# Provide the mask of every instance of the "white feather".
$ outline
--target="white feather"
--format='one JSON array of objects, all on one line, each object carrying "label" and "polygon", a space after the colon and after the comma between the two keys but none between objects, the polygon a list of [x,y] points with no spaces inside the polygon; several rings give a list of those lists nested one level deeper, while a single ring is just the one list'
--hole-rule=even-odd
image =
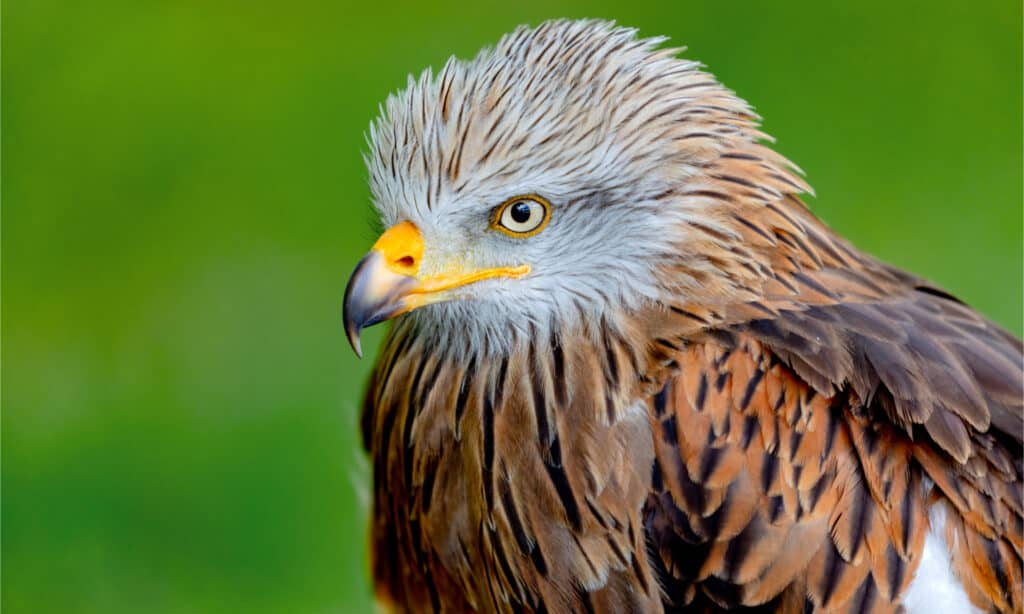
[{"label": "white feather", "polygon": [[930,514],[930,527],[925,539],[921,562],[903,600],[903,606],[908,614],[980,614],[981,611],[971,605],[963,585],[953,572],[950,550],[945,539],[945,508],[940,505],[933,505]]}]

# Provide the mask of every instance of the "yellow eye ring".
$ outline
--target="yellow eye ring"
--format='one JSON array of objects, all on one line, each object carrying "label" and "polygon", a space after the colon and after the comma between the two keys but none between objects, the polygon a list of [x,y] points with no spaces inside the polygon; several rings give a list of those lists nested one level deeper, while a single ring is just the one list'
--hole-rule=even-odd
[{"label": "yellow eye ring", "polygon": [[525,238],[533,236],[542,231],[550,220],[551,212],[551,205],[546,199],[534,194],[528,194],[509,199],[495,209],[491,222],[491,228],[515,238]]}]

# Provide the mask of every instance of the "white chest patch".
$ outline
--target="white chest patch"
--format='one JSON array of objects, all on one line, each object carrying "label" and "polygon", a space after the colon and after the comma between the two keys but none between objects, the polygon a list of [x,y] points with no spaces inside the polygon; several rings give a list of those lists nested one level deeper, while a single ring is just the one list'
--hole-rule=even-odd
[{"label": "white chest patch", "polygon": [[937,505],[932,508],[930,515],[930,527],[925,539],[921,562],[907,590],[902,604],[908,614],[982,614],[970,602],[961,582],[954,574],[951,561],[951,555],[944,536],[945,509]]}]

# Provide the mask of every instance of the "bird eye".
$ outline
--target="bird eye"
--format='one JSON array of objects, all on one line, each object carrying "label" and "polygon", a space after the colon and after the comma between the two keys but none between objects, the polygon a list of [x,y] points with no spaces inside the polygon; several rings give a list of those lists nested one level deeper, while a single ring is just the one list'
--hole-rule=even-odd
[{"label": "bird eye", "polygon": [[499,206],[492,222],[492,227],[503,232],[508,235],[519,238],[529,237],[540,232],[547,223],[550,217],[550,204],[544,199],[535,195],[514,197]]}]

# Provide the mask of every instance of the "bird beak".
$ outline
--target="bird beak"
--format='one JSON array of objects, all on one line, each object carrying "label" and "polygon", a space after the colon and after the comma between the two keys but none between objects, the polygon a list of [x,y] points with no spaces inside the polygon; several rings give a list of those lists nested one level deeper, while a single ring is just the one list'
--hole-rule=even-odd
[{"label": "bird beak", "polygon": [[383,233],[367,255],[362,258],[351,275],[345,293],[343,315],[347,337],[357,356],[361,357],[359,334],[362,329],[387,320],[425,305],[445,301],[453,297],[451,290],[485,279],[522,277],[530,271],[530,267],[525,265],[466,271],[459,266],[448,266],[443,274],[428,276],[419,276],[424,252],[424,242],[420,231],[412,222],[402,221]]}]

